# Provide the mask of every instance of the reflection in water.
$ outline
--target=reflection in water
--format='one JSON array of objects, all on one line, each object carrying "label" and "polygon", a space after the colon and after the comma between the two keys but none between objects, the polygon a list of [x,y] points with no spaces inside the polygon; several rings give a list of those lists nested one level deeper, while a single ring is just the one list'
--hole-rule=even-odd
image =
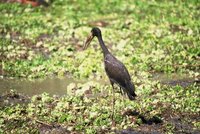
[{"label": "reflection in water", "polygon": [[44,92],[46,92],[52,95],[65,95],[67,92],[67,87],[70,83],[74,82],[76,83],[78,82],[70,78],[62,78],[64,79],[54,78],[53,79],[47,78],[49,79],[41,80],[36,80],[32,81],[24,79],[25,80],[15,79],[0,79],[0,94],[4,93],[8,91],[10,91],[10,89],[13,89],[20,93],[26,94],[31,96],[33,95],[40,94]]}]

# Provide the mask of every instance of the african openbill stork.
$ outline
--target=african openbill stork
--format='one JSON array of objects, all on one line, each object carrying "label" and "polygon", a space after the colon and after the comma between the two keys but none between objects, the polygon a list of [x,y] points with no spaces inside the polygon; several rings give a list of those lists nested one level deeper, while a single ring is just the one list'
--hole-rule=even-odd
[{"label": "african openbill stork", "polygon": [[105,45],[103,40],[102,38],[101,31],[99,28],[96,27],[92,28],[90,36],[87,39],[84,45],[84,49],[86,49],[92,40],[95,36],[97,37],[100,45],[102,49],[104,57],[104,60],[105,70],[108,77],[112,86],[113,100],[113,105],[112,110],[113,108],[112,114],[112,118],[113,120],[114,112],[114,106],[115,102],[114,91],[114,84],[115,84],[119,85],[121,94],[122,93],[127,94],[127,95],[130,100],[134,100],[135,98],[136,97],[134,84],[132,83],[131,78],[128,71],[122,62],[120,62],[117,58],[112,55]]}]

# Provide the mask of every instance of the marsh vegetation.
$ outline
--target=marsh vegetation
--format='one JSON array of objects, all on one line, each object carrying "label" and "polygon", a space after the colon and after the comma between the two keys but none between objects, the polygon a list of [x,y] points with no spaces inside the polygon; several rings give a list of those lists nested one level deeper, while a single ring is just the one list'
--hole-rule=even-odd
[{"label": "marsh vegetation", "polygon": [[[21,92],[17,86],[1,86],[1,91],[0,102],[0,133],[114,133],[196,133],[200,133],[200,88],[199,84],[200,78],[200,3],[196,0],[184,2],[180,0],[170,1],[134,1],[130,0],[126,1],[122,1],[114,0],[109,2],[105,0],[101,1],[96,0],[92,1],[86,1],[56,0],[51,3],[49,7],[34,7],[17,3],[0,3],[0,64],[1,83],[5,83],[9,79],[17,79],[21,81],[36,81],[48,78],[71,78],[76,81],[66,80],[67,85],[62,88],[66,91],[61,94],[53,94],[48,91],[48,86],[44,86],[44,93],[33,94],[26,95],[30,92]],[[105,74],[102,60],[103,56],[97,40],[93,41],[87,50],[82,51],[83,43],[93,26],[100,26],[105,43],[113,54],[125,64],[136,87],[136,93],[138,96],[135,101],[123,100],[123,97],[116,91],[116,112],[115,116],[116,126],[112,126],[110,115],[111,111],[111,107],[110,103],[112,100],[111,87]],[[26,88],[29,90],[38,90],[36,89]],[[59,90],[56,86],[54,90]]]}]

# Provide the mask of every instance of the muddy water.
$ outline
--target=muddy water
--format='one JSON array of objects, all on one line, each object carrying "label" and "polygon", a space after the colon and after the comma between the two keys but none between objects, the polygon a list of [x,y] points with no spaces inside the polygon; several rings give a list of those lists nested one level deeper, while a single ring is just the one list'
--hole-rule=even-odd
[{"label": "muddy water", "polygon": [[0,94],[10,91],[12,89],[16,90],[17,92],[25,94],[31,96],[36,94],[40,94],[44,92],[46,92],[50,94],[51,95],[61,95],[61,96],[66,94],[67,88],[68,85],[73,82],[77,83],[78,81],[75,80],[71,78],[61,78],[63,79],[57,78],[48,78],[44,80],[36,80],[32,81],[24,79],[0,79]]},{"label": "muddy water", "polygon": [[[36,80],[32,81],[25,79],[8,79],[6,78],[0,79],[0,95],[9,91],[12,89],[16,90],[17,92],[25,94],[30,96],[43,93],[46,92],[50,94],[51,95],[60,95],[58,96],[66,95],[67,91],[67,86],[71,83],[83,83],[87,81],[73,80],[75,79],[64,77],[66,78],[48,78],[44,80]],[[187,75],[183,75],[173,74],[169,75],[161,73],[157,73],[159,74],[154,74],[152,78],[152,81],[156,80],[161,82],[163,84],[169,85],[173,86],[178,85],[185,87],[195,82],[196,81],[192,78],[188,78],[188,76]],[[103,84],[109,84],[108,79],[107,81],[103,80],[104,81],[99,80],[95,80]]]},{"label": "muddy water", "polygon": [[187,76],[189,75],[179,74],[177,74],[173,73],[175,74],[170,74],[158,73],[154,73],[153,75],[152,73],[152,78],[153,80],[157,80],[163,82],[165,82],[173,80],[174,81],[182,79],[191,79]]},{"label": "muddy water", "polygon": [[193,79],[195,78],[189,77],[189,76],[185,74],[186,75],[182,74],[166,74],[160,73],[156,73],[154,74],[153,75],[152,80],[155,80],[160,81],[161,84],[173,86],[180,85],[178,86],[186,87],[192,84],[192,83],[196,83],[199,84],[200,78]]}]

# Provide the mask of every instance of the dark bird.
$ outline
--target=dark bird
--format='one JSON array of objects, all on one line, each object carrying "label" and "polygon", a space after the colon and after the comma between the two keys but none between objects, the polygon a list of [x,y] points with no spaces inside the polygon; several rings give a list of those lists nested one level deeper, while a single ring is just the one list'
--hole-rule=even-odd
[{"label": "dark bird", "polygon": [[92,40],[95,36],[97,37],[100,45],[102,49],[104,57],[104,61],[105,69],[107,75],[109,79],[113,89],[113,115],[114,113],[114,100],[115,102],[114,93],[114,84],[115,84],[119,85],[121,94],[122,93],[127,94],[127,95],[130,100],[134,100],[135,98],[136,97],[134,84],[132,83],[131,78],[128,71],[122,62],[121,62],[116,58],[112,55],[105,45],[103,40],[102,38],[101,31],[99,28],[95,27],[93,28],[92,28],[90,36],[87,39],[84,45],[84,49],[86,49]]}]

